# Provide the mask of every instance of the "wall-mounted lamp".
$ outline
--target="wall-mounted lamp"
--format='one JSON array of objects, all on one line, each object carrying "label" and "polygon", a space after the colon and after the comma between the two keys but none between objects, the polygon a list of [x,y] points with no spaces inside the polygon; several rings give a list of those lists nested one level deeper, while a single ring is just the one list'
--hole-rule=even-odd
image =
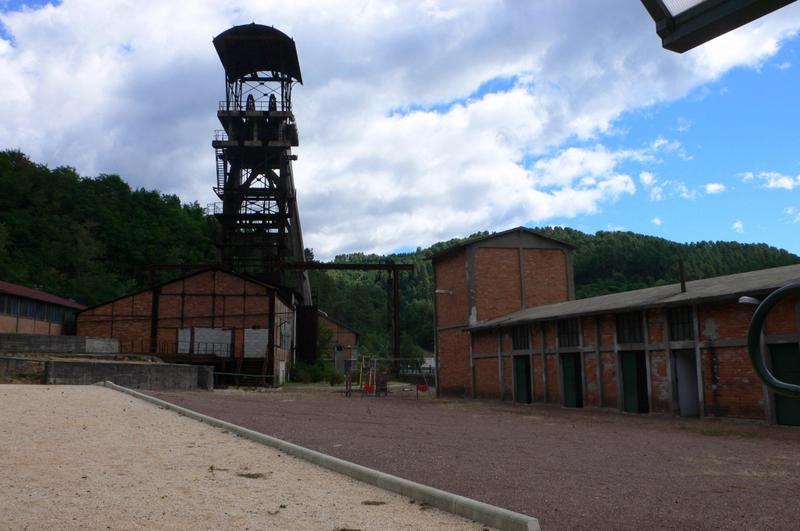
[{"label": "wall-mounted lamp", "polygon": [[444,294],[453,295],[454,293],[454,291],[453,290],[441,289],[436,289],[435,292],[435,294]]}]

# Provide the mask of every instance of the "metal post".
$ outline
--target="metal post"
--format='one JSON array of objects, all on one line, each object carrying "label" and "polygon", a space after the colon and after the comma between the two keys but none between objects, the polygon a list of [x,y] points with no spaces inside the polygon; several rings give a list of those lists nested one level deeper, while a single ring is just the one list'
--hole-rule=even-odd
[{"label": "metal post", "polygon": [[393,294],[392,298],[393,306],[393,349],[394,369],[396,372],[399,366],[400,350],[400,301],[399,278],[399,272],[396,268],[392,268],[392,282]]}]

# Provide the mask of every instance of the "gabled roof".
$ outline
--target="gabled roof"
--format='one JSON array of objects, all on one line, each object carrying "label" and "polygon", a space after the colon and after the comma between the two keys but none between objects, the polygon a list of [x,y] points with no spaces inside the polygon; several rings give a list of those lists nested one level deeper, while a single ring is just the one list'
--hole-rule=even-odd
[{"label": "gabled roof", "polygon": [[545,235],[537,231],[524,227],[520,226],[515,228],[510,229],[467,241],[446,249],[435,254],[430,258],[434,261],[444,256],[452,253],[466,247],[498,238],[517,232],[521,235],[529,235],[550,241],[558,246],[573,250],[577,248],[573,245],[565,242]]},{"label": "gabled roof", "polygon": [[44,302],[51,304],[74,309],[81,310],[87,308],[73,300],[64,298],[39,290],[4,281],[0,281],[0,294],[8,294]]},{"label": "gabled roof", "polygon": [[651,307],[672,306],[736,298],[743,295],[755,295],[764,294],[787,284],[800,281],[800,264],[792,265],[710,278],[686,282],[686,291],[682,292],[679,283],[575,300],[525,309],[497,318],[477,323],[469,328],[475,330],[504,327],[533,322],[598,314],[642,309]]},{"label": "gabled roof", "polygon": [[318,313],[324,318],[342,328],[344,328],[354,333],[357,339],[360,338],[360,333],[355,329],[339,320],[334,318],[329,315],[323,309],[318,309]]},{"label": "gabled roof", "polygon": [[231,271],[221,267],[203,267],[181,276],[158,283],[154,286],[141,289],[89,307],[80,307],[85,311],[92,310],[96,308],[110,304],[114,302],[146,292],[150,291],[155,288],[159,288],[191,277],[211,271],[218,271],[271,289],[280,292],[280,288],[274,285],[253,278],[247,275]]}]

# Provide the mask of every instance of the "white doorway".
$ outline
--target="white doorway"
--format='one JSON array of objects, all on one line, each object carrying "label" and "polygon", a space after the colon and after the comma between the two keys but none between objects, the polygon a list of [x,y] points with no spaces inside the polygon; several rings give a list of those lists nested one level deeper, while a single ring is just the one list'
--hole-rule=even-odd
[{"label": "white doorway", "polygon": [[685,417],[696,417],[700,415],[698,382],[697,375],[697,369],[695,351],[692,349],[682,349],[673,351],[675,372],[675,389],[677,393],[677,402],[679,415]]}]

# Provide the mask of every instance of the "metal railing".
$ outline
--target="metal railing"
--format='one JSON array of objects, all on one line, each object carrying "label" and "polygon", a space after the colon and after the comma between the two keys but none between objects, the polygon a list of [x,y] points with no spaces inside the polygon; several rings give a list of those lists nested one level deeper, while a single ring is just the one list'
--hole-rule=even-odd
[{"label": "metal railing", "polygon": [[[155,354],[198,355],[213,355],[217,357],[231,357],[230,344],[226,343],[202,342],[194,342],[194,349],[190,341],[158,341],[155,346]],[[140,339],[127,341],[120,341],[120,353],[151,353],[151,339],[141,338]]]},{"label": "metal railing", "polygon": [[276,100],[274,108],[270,109],[270,101],[263,99],[252,102],[252,107],[248,110],[246,101],[238,105],[233,102],[229,103],[223,100],[219,102],[219,111],[242,111],[253,110],[263,112],[269,111],[280,112],[288,111],[289,109],[284,108],[281,100]]}]

